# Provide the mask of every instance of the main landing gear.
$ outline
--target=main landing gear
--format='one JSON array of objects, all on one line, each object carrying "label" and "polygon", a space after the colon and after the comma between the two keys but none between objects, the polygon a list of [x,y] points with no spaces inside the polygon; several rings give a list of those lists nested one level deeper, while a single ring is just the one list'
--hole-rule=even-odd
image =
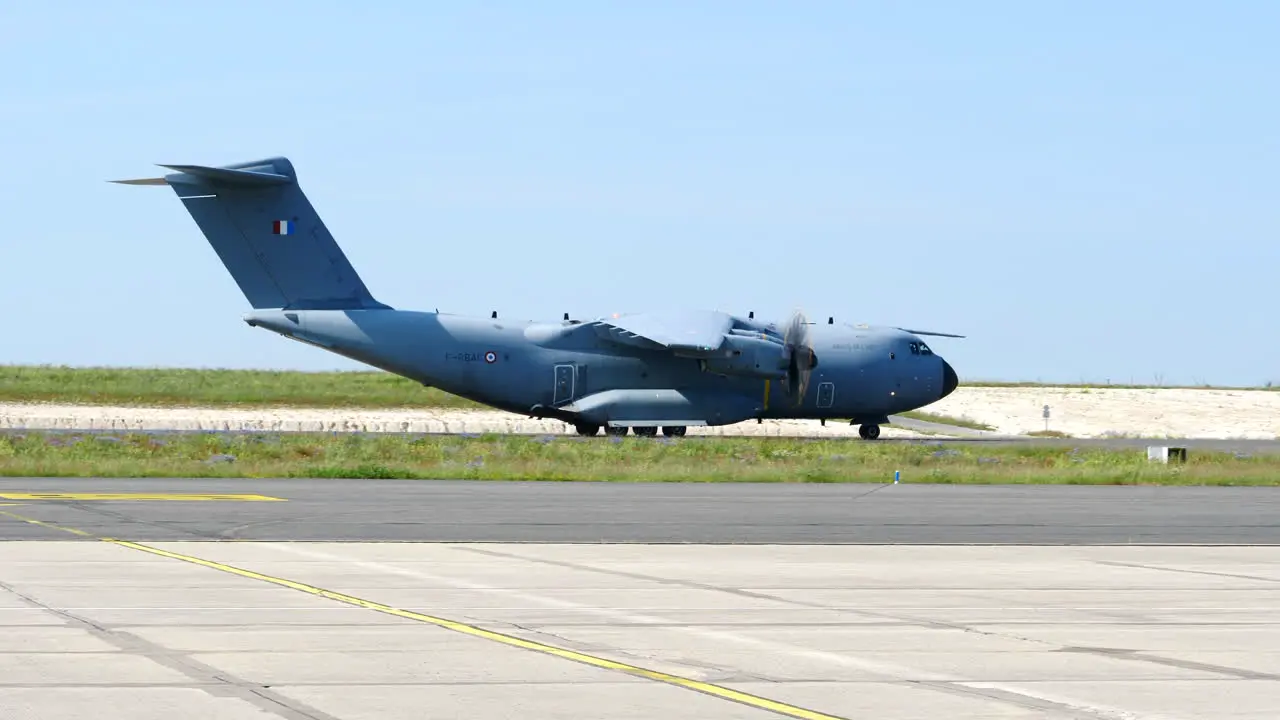
[{"label": "main landing gear", "polygon": [[880,435],[880,429],[879,425],[872,423],[859,425],[859,436],[865,440],[876,440]]},{"label": "main landing gear", "polygon": [[[642,437],[653,437],[657,435],[659,428],[653,427],[605,426],[605,435],[620,437],[626,436],[629,430],[633,430],[636,435]],[[581,436],[591,437],[597,435],[600,426],[588,424],[575,425],[575,432]],[[669,437],[682,437],[686,435],[687,428],[683,426],[665,426],[661,428],[663,435]]]}]

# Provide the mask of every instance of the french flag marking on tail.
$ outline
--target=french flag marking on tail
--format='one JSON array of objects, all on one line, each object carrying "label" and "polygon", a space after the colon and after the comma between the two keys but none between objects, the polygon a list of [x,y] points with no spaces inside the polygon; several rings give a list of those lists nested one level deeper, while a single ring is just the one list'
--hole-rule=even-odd
[{"label": "french flag marking on tail", "polygon": [[273,222],[273,226],[272,233],[278,235],[285,235],[292,234],[294,230],[294,222],[290,220],[277,220]]}]

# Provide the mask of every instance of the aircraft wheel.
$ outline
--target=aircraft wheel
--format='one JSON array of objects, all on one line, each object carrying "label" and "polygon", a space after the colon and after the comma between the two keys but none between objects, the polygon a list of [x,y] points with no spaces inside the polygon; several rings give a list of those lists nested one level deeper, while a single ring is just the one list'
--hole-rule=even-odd
[{"label": "aircraft wheel", "polygon": [[585,424],[580,424],[575,426],[575,429],[578,435],[588,437],[594,436],[599,432],[599,427],[595,425]]},{"label": "aircraft wheel", "polygon": [[636,427],[632,429],[637,436],[652,437],[657,435],[658,427]]},{"label": "aircraft wheel", "polygon": [[862,439],[867,440],[876,440],[880,435],[880,427],[876,424],[864,424],[859,426],[859,434]]},{"label": "aircraft wheel", "polygon": [[619,437],[627,435],[629,428],[626,426],[606,426],[606,434],[610,436],[617,436]]},{"label": "aircraft wheel", "polygon": [[667,426],[662,428],[663,436],[674,437],[683,437],[686,433],[686,427],[682,426]]}]

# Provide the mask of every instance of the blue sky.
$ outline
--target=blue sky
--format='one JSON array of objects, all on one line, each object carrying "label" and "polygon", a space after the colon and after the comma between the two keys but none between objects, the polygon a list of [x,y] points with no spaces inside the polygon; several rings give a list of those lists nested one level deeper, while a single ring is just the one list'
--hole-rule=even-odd
[{"label": "blue sky", "polygon": [[248,305],[171,191],[107,184],[106,179],[159,174],[153,163],[218,164],[281,154],[295,161],[304,188],[376,297],[398,307],[550,318],[689,306],[784,316],[798,306],[812,315],[963,333],[969,338],[930,343],[968,378],[1253,384],[1280,380],[1280,329],[1274,297],[1280,256],[1279,4],[1268,2],[671,2],[339,3],[330,1],[181,3],[128,1],[0,4],[0,125],[4,133],[0,196],[0,301],[6,309],[0,363],[348,369],[355,364],[242,324]]}]

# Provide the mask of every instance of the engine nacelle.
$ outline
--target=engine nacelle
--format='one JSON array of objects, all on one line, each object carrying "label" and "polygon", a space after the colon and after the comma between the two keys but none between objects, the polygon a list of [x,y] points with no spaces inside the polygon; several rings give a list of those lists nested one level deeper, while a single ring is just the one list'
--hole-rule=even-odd
[{"label": "engine nacelle", "polygon": [[778,343],[757,337],[730,334],[725,336],[724,344],[714,356],[702,359],[700,363],[703,370],[718,374],[773,379],[785,377],[788,365],[783,346]]}]

